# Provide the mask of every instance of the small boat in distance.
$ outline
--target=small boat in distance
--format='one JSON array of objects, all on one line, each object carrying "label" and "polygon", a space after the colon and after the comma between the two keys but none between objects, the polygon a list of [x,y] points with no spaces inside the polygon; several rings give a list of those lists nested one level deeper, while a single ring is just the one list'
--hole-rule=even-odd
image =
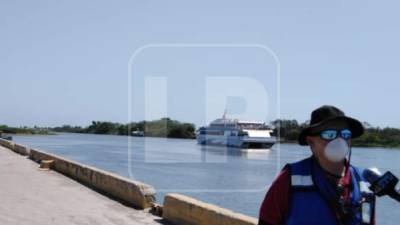
[{"label": "small boat in distance", "polygon": [[7,140],[12,141],[12,136],[5,134],[4,135],[1,131],[0,134],[0,138],[3,139]]},{"label": "small boat in distance", "polygon": [[276,142],[276,138],[271,136],[272,131],[266,124],[262,122],[252,121],[244,121],[236,119],[227,119],[224,112],[223,117],[215,120],[211,122],[209,126],[199,128],[196,133],[196,137],[198,144],[205,145],[219,145],[231,147],[244,148],[271,148]]},{"label": "small boat in distance", "polygon": [[137,131],[132,131],[131,134],[132,136],[139,137],[144,137],[144,132],[139,130],[135,130]]}]

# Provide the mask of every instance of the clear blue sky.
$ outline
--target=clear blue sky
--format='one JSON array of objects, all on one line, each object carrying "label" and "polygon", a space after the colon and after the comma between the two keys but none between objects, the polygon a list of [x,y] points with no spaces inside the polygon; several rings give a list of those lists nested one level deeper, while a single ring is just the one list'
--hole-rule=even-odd
[{"label": "clear blue sky", "polygon": [[[139,1],[47,1],[38,0],[34,1],[0,1],[0,71],[1,93],[0,124],[51,126],[66,124],[87,125],[93,120],[127,122],[128,85],[127,80],[129,59],[135,50],[146,44],[159,43],[221,43],[225,44],[246,43],[255,43],[268,46],[278,55],[281,65],[281,118],[293,118],[303,121],[307,119],[311,110],[323,104],[335,104],[350,115],[377,126],[391,126],[400,127],[400,107],[396,101],[400,97],[399,56],[400,48],[399,3],[395,1],[272,1]],[[153,56],[168,55],[175,60],[175,67],[167,66],[171,59],[148,56],[145,62],[147,70],[142,75],[162,73],[175,78],[175,88],[169,88],[168,115],[173,118],[199,124],[204,123],[204,113],[198,109],[205,106],[194,98],[205,94],[199,90],[205,84],[194,82],[201,75],[211,76],[220,73],[231,74],[238,71],[234,76],[249,76],[240,73],[251,67],[254,73],[266,71],[260,62],[252,63],[251,56],[240,61],[240,54],[257,57],[258,53],[232,52],[215,52],[211,54],[220,55],[219,59],[229,57],[228,62],[212,61],[209,53],[190,52],[195,55],[189,63],[183,63],[185,57],[176,53],[153,53]],[[211,72],[215,65],[225,65],[226,71]],[[238,112],[243,105],[240,101],[232,106]],[[199,68],[207,68],[202,75],[197,73]],[[271,71],[273,66],[270,60],[266,67]],[[140,108],[139,102],[133,102],[133,107]],[[222,114],[218,107],[213,113]],[[201,65],[194,65],[194,61],[201,61]],[[268,79],[260,79],[260,82],[268,83]],[[139,113],[133,118],[141,119]]]}]

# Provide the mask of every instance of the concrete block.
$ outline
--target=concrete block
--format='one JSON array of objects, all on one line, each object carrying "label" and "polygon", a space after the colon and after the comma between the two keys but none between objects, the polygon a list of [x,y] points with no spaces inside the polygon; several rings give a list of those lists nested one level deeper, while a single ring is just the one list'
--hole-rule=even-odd
[{"label": "concrete block", "polygon": [[54,164],[54,160],[42,160],[40,163],[40,168],[45,169],[52,169]]},{"label": "concrete block", "polygon": [[29,157],[38,162],[45,160],[54,160],[53,170],[57,171],[92,187],[120,200],[137,208],[143,209],[152,207],[155,201],[155,191],[152,186],[136,181],[105,171],[67,159],[35,149],[31,149]]},{"label": "concrete block", "polygon": [[25,156],[29,155],[30,149],[29,147],[15,143],[14,146],[14,150],[15,152]]},{"label": "concrete block", "polygon": [[14,151],[14,142],[8,140],[2,139],[0,137],[0,145]]},{"label": "concrete block", "polygon": [[200,201],[190,197],[179,194],[167,194],[165,197],[163,211],[163,218],[167,221],[173,224],[178,225],[257,225],[259,219],[234,212],[233,211]]}]

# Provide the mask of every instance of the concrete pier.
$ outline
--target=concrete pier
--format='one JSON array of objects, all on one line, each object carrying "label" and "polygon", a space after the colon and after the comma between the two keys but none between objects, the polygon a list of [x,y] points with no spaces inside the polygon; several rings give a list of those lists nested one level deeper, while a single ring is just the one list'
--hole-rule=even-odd
[{"label": "concrete pier", "polygon": [[0,146],[0,200],[0,224],[5,224],[9,225],[18,224],[22,225],[39,224],[43,225],[50,224],[94,224],[143,225],[161,224],[160,218],[140,210],[135,210],[96,192],[89,188],[71,179],[52,170],[40,169],[37,163],[13,152],[6,148]]},{"label": "concrete pier", "polygon": [[[115,224],[122,225],[129,224],[136,225],[140,224],[149,225],[155,224],[194,225],[257,225],[258,219],[238,213],[179,194],[168,193],[164,199],[165,206],[160,205],[155,202],[155,190],[151,185],[125,178],[115,174],[36,149],[9,141],[0,139],[0,194],[1,198],[0,209],[0,224],[45,224]],[[154,216],[146,213],[151,207],[153,214],[164,218]],[[136,210],[126,205],[145,210]],[[121,205],[117,200],[126,204]],[[111,195],[113,199],[106,197]]]}]

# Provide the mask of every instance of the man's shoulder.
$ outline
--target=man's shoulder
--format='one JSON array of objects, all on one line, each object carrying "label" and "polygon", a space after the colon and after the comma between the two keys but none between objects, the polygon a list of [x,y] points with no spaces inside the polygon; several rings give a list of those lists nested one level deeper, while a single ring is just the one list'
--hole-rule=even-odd
[{"label": "man's shoulder", "polygon": [[284,169],[285,169],[289,170],[289,174],[293,174],[292,173],[296,174],[300,173],[300,174],[304,173],[308,173],[310,168],[311,168],[312,158],[313,157],[309,157],[302,159],[298,161],[288,164],[285,165]]},{"label": "man's shoulder", "polygon": [[271,189],[282,190],[284,190],[290,186],[290,182],[289,182],[291,174],[289,167],[285,166],[278,175],[275,179],[272,185],[271,184]]}]

